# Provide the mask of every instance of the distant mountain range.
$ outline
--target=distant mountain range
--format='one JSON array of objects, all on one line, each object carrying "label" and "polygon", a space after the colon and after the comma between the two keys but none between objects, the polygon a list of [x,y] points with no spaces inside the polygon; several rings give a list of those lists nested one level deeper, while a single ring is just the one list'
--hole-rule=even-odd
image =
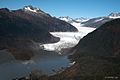
[{"label": "distant mountain range", "polygon": [[63,16],[65,17],[59,17],[59,19],[65,21],[69,23],[74,23],[74,22],[78,23],[85,22],[89,20],[88,18],[82,18],[84,17],[78,18],[76,18],[74,19],[68,16]]},{"label": "distant mountain range", "polygon": [[59,17],[59,19],[67,22],[73,25],[74,27],[75,25],[73,24],[78,23],[80,23],[78,25],[86,27],[92,27],[97,28],[106,22],[117,18],[120,18],[120,13],[111,13],[107,16],[100,17],[92,18],[91,19],[80,17],[82,18],[75,18],[75,19],[68,17],[70,16],[63,17]]}]

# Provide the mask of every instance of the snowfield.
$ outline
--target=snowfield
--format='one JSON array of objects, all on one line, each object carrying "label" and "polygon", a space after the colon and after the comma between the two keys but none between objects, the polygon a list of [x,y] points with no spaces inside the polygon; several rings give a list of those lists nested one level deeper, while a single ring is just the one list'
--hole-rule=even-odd
[{"label": "snowfield", "polygon": [[[56,43],[43,44],[44,48],[44,50],[52,51],[56,51],[61,52],[59,51],[63,48],[69,48],[75,46],[79,41],[79,40],[90,32],[92,32],[92,31],[96,29],[94,28],[86,27],[82,27],[81,28],[80,23],[74,23],[71,25],[74,25],[78,30],[78,32],[50,32],[51,34],[55,36],[60,38],[60,41]],[[60,52],[59,54],[61,54]]]}]

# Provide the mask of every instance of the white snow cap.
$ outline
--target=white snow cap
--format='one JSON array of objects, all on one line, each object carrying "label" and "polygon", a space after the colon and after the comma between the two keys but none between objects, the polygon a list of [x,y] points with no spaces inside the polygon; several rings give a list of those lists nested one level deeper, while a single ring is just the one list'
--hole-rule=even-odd
[{"label": "white snow cap", "polygon": [[107,16],[110,18],[114,18],[112,19],[119,18],[120,18],[120,13],[119,12],[117,13],[112,13]]},{"label": "white snow cap", "polygon": [[89,20],[88,18],[81,17],[79,18],[75,18],[75,21],[81,22],[85,22]]},{"label": "white snow cap", "polygon": [[30,5],[26,6],[24,6],[23,10],[26,11],[27,11],[40,14],[50,17],[52,16],[50,15],[47,13],[46,13],[40,9],[32,6]]},{"label": "white snow cap", "polygon": [[63,16],[65,17],[59,17],[59,19],[64,21],[69,22],[73,21],[73,19],[72,18],[68,16]]},{"label": "white snow cap", "polygon": [[37,12],[35,13],[42,11],[38,8],[34,7],[30,5],[26,6],[23,8],[25,11]]},{"label": "white snow cap", "polygon": [[78,18],[72,18],[68,16],[63,16],[65,17],[59,17],[59,19],[65,21],[69,23],[75,23],[73,22],[78,23],[85,22],[89,20],[88,18],[82,18],[84,17]]}]

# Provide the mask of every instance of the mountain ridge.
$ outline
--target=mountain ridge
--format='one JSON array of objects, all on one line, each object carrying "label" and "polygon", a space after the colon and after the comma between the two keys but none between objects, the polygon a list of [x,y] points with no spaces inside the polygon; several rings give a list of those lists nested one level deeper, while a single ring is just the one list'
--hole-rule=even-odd
[{"label": "mountain ridge", "polygon": [[120,18],[120,13],[118,12],[116,13],[111,13],[108,15],[99,17],[91,18],[83,18],[85,17],[77,18],[72,18],[68,16],[60,17],[59,18],[59,19],[67,22],[73,25],[74,26],[76,26],[72,24],[76,24],[80,26],[77,27],[81,26],[84,27],[89,27],[98,28],[99,27],[106,22],[114,19]]}]

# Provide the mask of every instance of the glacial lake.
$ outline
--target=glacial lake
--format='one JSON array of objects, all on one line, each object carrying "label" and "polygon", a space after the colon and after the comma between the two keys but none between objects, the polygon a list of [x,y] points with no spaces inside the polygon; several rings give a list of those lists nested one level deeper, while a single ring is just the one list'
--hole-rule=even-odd
[{"label": "glacial lake", "polygon": [[[3,61],[5,61],[7,62],[0,63],[0,80],[11,80],[17,77],[19,78],[27,75],[30,74],[31,71],[35,70],[39,70],[46,74],[51,75],[52,75],[56,72],[53,72],[53,70],[58,70],[62,68],[60,67],[64,68],[69,66],[69,62],[70,62],[65,54],[64,56],[62,55],[54,55],[51,54],[47,55],[40,55],[32,58],[31,60],[27,61],[21,61],[15,60],[10,58],[10,60],[5,60],[5,57],[7,55],[3,55],[1,56],[0,54],[0,59],[1,61],[3,57]],[[1,50],[0,52],[1,54]],[[9,58],[6,58],[7,59]]]}]

